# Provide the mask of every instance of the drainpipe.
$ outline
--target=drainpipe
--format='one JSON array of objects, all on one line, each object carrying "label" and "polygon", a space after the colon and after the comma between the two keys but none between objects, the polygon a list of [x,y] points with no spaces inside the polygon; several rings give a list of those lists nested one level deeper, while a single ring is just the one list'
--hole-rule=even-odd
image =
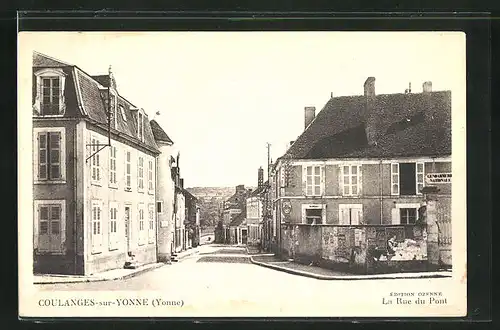
[{"label": "drainpipe", "polygon": [[[380,224],[383,224],[383,188],[382,177],[383,179],[382,172],[382,160],[380,160],[379,163],[379,183],[380,201]],[[391,188],[392,190],[392,187]]]},{"label": "drainpipe", "polygon": [[[74,274],[78,273],[77,272],[77,241],[78,237],[77,228],[78,200],[78,195],[77,191],[78,183],[78,177],[77,173],[78,169],[77,162],[75,155],[77,151],[78,144],[78,132],[76,132],[77,134],[74,134],[74,143],[73,150],[74,154],[73,159],[74,193],[74,209],[73,228],[74,262]],[[78,121],[74,129],[78,130]],[[85,163],[83,169],[85,172]]]}]

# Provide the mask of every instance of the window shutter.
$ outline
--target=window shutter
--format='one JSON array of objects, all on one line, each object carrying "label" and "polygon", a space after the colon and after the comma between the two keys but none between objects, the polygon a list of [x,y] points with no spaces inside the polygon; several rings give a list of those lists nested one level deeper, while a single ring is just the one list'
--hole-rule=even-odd
[{"label": "window shutter", "polygon": [[322,196],[325,195],[325,180],[326,170],[326,166],[322,165],[324,166],[321,166],[320,179],[320,193]]},{"label": "window shutter", "polygon": [[[307,166],[302,166],[302,191],[304,196],[308,195],[307,194]],[[304,219],[304,216],[303,217]]]},{"label": "window shutter", "polygon": [[48,133],[50,138],[49,139],[50,143],[49,144],[49,153],[50,173],[50,179],[59,179],[62,177],[61,168],[61,134],[58,132],[52,132]]},{"label": "window shutter", "polygon": [[399,195],[399,180],[400,176],[399,165],[398,163],[391,163],[391,195]]},{"label": "window shutter", "polygon": [[48,175],[48,169],[47,162],[48,154],[47,149],[48,151],[47,140],[47,134],[45,133],[38,133],[38,138],[37,136],[38,142],[38,179],[41,180],[46,180]]},{"label": "window shutter", "polygon": [[394,224],[400,224],[400,209],[398,208],[392,208],[391,211],[391,223]]},{"label": "window shutter", "polygon": [[361,196],[362,194],[362,190],[363,186],[362,181],[363,183],[362,176],[362,165],[359,165],[358,168],[358,195]]}]

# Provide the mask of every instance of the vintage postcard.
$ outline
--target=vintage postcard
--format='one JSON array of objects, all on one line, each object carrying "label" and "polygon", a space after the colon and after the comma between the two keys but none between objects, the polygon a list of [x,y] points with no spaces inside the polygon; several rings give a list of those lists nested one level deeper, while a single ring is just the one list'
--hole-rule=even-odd
[{"label": "vintage postcard", "polygon": [[466,34],[452,32],[20,32],[18,53],[19,229],[19,317],[440,317],[465,316],[467,303],[466,240]]}]

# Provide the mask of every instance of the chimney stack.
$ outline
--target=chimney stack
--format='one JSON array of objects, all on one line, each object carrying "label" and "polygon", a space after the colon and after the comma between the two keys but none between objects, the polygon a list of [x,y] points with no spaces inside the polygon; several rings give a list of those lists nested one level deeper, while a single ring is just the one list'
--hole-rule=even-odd
[{"label": "chimney stack", "polygon": [[315,112],[316,108],[314,107],[305,107],[305,128],[307,128],[311,122],[312,122],[315,117]]},{"label": "chimney stack", "polygon": [[432,92],[432,83],[431,81],[427,81],[423,83],[423,92],[426,93]]},{"label": "chimney stack", "polygon": [[375,77],[368,77],[365,82],[364,85],[364,95],[367,97],[371,97],[375,96]]},{"label": "chimney stack", "polygon": [[258,170],[258,188],[261,188],[263,186],[264,172],[263,168],[261,166]]}]

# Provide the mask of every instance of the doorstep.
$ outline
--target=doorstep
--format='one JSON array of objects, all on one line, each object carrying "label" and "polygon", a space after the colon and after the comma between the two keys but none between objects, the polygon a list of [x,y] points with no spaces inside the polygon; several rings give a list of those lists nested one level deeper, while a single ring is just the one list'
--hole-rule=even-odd
[{"label": "doorstep", "polygon": [[376,274],[370,275],[356,275],[332,271],[314,266],[310,266],[299,264],[293,262],[273,261],[261,261],[255,260],[254,256],[250,256],[250,259],[253,264],[292,274],[323,280],[359,280],[392,279],[406,279],[429,278],[433,278],[452,277],[452,271],[446,271],[426,272],[404,273]]},{"label": "doorstep", "polygon": [[40,274],[34,275],[34,284],[53,284],[76,283],[94,282],[118,280],[123,280],[134,277],[148,271],[150,271],[166,265],[165,263],[152,263],[139,266],[133,269],[127,269],[123,268],[115,269],[87,276],[71,275]]}]

